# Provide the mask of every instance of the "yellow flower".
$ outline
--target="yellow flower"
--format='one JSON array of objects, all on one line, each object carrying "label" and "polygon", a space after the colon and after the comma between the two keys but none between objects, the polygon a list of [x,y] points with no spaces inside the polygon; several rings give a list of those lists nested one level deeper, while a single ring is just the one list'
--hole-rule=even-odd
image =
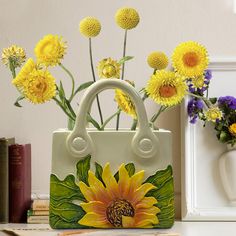
[{"label": "yellow flower", "polygon": [[198,88],[200,89],[208,85],[205,84],[205,78],[202,74],[201,76],[193,77],[191,80],[191,82],[194,88]]},{"label": "yellow flower", "polygon": [[210,108],[206,111],[205,115],[208,122],[209,121],[216,122],[217,120],[221,120],[222,116],[222,112],[218,107],[214,107],[214,106]]},{"label": "yellow flower", "polygon": [[236,123],[233,123],[233,124],[229,126],[229,132],[234,136],[236,136]]},{"label": "yellow flower", "polygon": [[159,70],[164,69],[168,66],[168,57],[164,54],[166,53],[160,52],[153,52],[150,54],[149,55],[147,59],[148,65],[152,68]]},{"label": "yellow flower", "polygon": [[24,83],[29,77],[31,72],[37,67],[35,63],[32,58],[29,58],[15,78],[15,79],[12,80],[12,83],[20,89],[22,89],[24,85]]},{"label": "yellow flower", "polygon": [[7,48],[4,48],[2,52],[2,60],[3,64],[4,64],[9,67],[11,62],[13,67],[15,68],[19,67],[24,63],[26,59],[26,55],[24,49],[16,45],[13,45]]},{"label": "yellow flower", "polygon": [[113,60],[110,58],[106,58],[99,62],[98,66],[97,66],[100,79],[101,78],[119,78],[120,76],[120,64],[116,62],[118,61]]},{"label": "yellow flower", "polygon": [[45,37],[38,42],[35,48],[35,54],[37,58],[38,62],[43,64],[46,66],[54,66],[60,63],[61,59],[63,58],[66,51],[66,43],[64,42],[63,41],[62,37],[60,37],[56,35],[46,35]]},{"label": "yellow flower", "polygon": [[183,79],[182,78],[178,76],[173,72],[163,70],[159,70],[161,71],[157,71],[154,75],[152,75],[146,87],[146,91],[149,96],[157,103],[164,106],[172,106],[177,104],[181,102],[187,92],[187,86]]},{"label": "yellow flower", "polygon": [[119,26],[124,29],[128,30],[136,27],[140,20],[138,12],[135,9],[131,8],[122,8],[118,10],[115,15],[115,20],[118,25]]},{"label": "yellow flower", "polygon": [[101,29],[101,25],[98,19],[97,19],[93,17],[87,17],[80,21],[79,27],[80,33],[86,37],[92,38],[90,37],[95,37],[100,33]]},{"label": "yellow flower", "polygon": [[29,75],[27,79],[24,83],[23,93],[26,98],[30,101],[35,104],[45,103],[47,101],[51,100],[56,94],[56,87],[55,80],[51,74],[47,71],[40,70],[34,69]]},{"label": "yellow flower", "polygon": [[176,71],[181,75],[189,78],[194,77],[201,76],[206,68],[207,68],[209,62],[208,57],[208,53],[205,47],[196,42],[190,41],[179,44],[174,51],[172,56],[173,66]]},{"label": "yellow flower", "polygon": [[123,163],[119,168],[119,178],[118,183],[111,172],[109,163],[107,163],[104,168],[102,175],[103,184],[95,175],[91,170],[88,174],[88,179],[89,187],[84,182],[80,181],[79,184],[80,189],[87,201],[86,203],[81,203],[80,205],[86,213],[78,223],[82,225],[100,228],[109,228],[113,227],[122,228],[133,228],[137,227],[144,228],[152,228],[154,224],[160,223],[156,215],[161,210],[154,205],[158,201],[153,197],[144,197],[151,190],[156,187],[150,183],[143,183],[144,171],[136,173],[130,177]]}]

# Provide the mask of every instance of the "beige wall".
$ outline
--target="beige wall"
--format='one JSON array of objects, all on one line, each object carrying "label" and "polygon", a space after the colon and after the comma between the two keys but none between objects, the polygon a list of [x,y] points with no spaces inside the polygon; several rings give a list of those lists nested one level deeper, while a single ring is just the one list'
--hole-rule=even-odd
[{"label": "beige wall", "polygon": [[[119,7],[128,6],[136,8],[140,14],[141,20],[137,28],[128,33],[127,54],[135,57],[135,59],[127,63],[125,75],[125,79],[134,80],[138,88],[143,87],[152,72],[146,64],[146,57],[152,50],[162,50],[170,56],[175,46],[182,41],[193,40],[199,41],[207,47],[211,56],[234,56],[236,51],[236,17],[233,13],[233,0],[152,0],[146,1],[138,0],[120,1],[98,0],[39,0],[0,0],[0,48],[6,47],[14,43],[20,45],[25,48],[28,56],[33,57],[33,49],[38,40],[45,34],[56,34],[61,35],[68,41],[68,51],[63,63],[73,72],[79,84],[92,79],[89,64],[87,40],[78,33],[78,22],[84,17],[90,15],[99,18],[102,24],[102,30],[100,36],[93,40],[94,56],[95,63],[105,57],[121,58],[122,51],[123,31],[114,24],[114,14]],[[0,136],[15,136],[18,142],[31,142],[33,149],[33,191],[37,193],[48,193],[51,151],[51,135],[53,130],[66,125],[66,120],[63,114],[53,102],[43,105],[35,106],[26,102],[23,103],[24,108],[20,109],[12,106],[17,94],[10,82],[10,74],[2,64],[0,70],[0,105],[1,109],[0,122]],[[158,122],[159,126],[173,131],[173,149],[175,184],[176,193],[180,193],[180,108],[175,108],[163,115]],[[109,114],[115,107],[113,100],[109,93],[105,93],[101,98],[105,114]],[[69,81],[59,68],[54,68],[53,73],[58,80],[63,80],[65,87],[69,89]],[[147,109],[150,115],[158,109],[155,104],[148,102]],[[177,198],[177,215],[180,215],[179,198]],[[123,116],[123,126],[127,126],[128,120]]]}]

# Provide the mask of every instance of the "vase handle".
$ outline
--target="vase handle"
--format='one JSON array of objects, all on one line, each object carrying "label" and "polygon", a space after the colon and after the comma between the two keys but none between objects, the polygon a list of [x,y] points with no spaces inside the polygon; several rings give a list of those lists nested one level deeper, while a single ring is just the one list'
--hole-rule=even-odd
[{"label": "vase handle", "polygon": [[137,114],[139,125],[139,129],[136,131],[131,144],[133,152],[137,155],[143,158],[149,158],[154,156],[157,152],[158,140],[150,128],[145,108],[142,99],[139,94],[135,89],[135,88],[128,83],[124,81],[116,79],[110,79],[106,80],[100,80],[91,85],[86,91],[83,96],[79,107],[74,128],[68,136],[66,143],[67,149],[73,156],[78,157],[84,157],[92,153],[94,145],[93,142],[86,129],[87,120],[86,115],[94,100],[97,94],[104,90],[109,89],[113,89],[118,88],[122,90],[129,95],[135,106]]}]

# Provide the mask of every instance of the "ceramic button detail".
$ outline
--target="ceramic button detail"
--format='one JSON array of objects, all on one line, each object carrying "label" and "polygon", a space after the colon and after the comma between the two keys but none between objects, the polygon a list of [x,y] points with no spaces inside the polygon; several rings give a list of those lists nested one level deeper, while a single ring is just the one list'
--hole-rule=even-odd
[{"label": "ceramic button detail", "polygon": [[87,145],[87,142],[83,139],[84,138],[78,137],[74,139],[72,144],[75,149],[79,151],[81,151],[85,149]]},{"label": "ceramic button detail", "polygon": [[152,142],[150,139],[146,138],[142,139],[139,143],[139,145],[142,150],[146,152],[152,150],[153,147]]}]

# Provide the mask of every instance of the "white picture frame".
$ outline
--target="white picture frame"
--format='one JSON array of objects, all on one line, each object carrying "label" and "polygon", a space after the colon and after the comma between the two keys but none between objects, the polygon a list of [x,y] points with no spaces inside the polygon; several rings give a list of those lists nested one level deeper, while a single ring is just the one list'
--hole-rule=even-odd
[{"label": "white picture frame", "polygon": [[[181,212],[183,221],[236,221],[236,207],[231,206],[224,191],[218,172],[218,159],[222,153],[226,150],[226,145],[222,144],[218,141],[214,131],[214,128],[209,126],[204,128],[202,121],[198,121],[195,125],[190,124],[187,112],[187,106],[188,100],[187,98],[181,108],[181,135],[182,139],[181,168],[182,183],[181,192]],[[231,95],[236,97],[236,58],[212,58],[209,67],[212,71],[213,77],[211,81],[209,92],[210,92],[210,97]]]}]

